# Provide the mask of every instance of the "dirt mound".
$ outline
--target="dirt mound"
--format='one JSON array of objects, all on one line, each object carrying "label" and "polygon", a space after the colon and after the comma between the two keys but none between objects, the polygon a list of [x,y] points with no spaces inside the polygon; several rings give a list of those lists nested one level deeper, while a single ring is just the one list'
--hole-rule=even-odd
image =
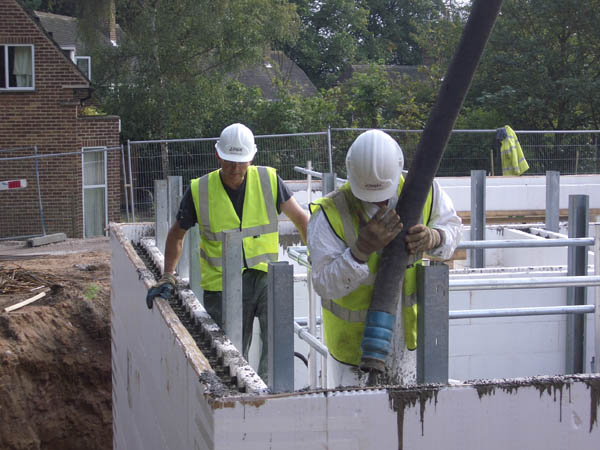
[{"label": "dirt mound", "polygon": [[[11,294],[0,295],[0,449],[106,449],[112,447],[112,419],[110,313],[110,256],[107,243],[102,251],[87,252],[62,254],[58,256],[48,255],[2,262],[2,273],[18,267],[19,273],[30,272],[34,280],[47,281],[52,285],[32,291],[30,283],[19,292],[17,283],[11,283]],[[5,308],[32,296],[39,290],[47,290],[46,295],[35,302],[10,312],[5,312]]]}]

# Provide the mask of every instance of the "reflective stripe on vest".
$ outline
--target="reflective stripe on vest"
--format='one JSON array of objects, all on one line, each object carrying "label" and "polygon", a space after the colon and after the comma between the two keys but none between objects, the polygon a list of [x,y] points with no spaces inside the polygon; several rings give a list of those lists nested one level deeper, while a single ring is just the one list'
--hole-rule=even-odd
[{"label": "reflective stripe on vest", "polygon": [[191,182],[191,189],[197,216],[201,238],[199,251],[202,276],[201,285],[204,290],[222,291],[222,241],[225,230],[241,229],[244,255],[246,260],[247,267],[267,272],[267,262],[277,260],[279,248],[278,235],[278,217],[276,208],[277,192],[277,177],[275,169],[261,166],[249,166],[246,175],[246,184],[241,222],[220,179],[219,169]]},{"label": "reflective stripe on vest", "polygon": [[[367,262],[370,273],[368,280],[347,296],[337,300],[322,299],[323,319],[325,340],[331,354],[338,360],[349,364],[358,365],[362,354],[360,346],[364,329],[364,323],[371,300],[372,291],[380,255],[373,253]],[[356,241],[358,234],[358,214],[365,214],[361,202],[352,195],[349,184],[347,183],[337,190],[311,204],[310,208],[312,213],[321,208],[334,232],[349,247]],[[406,344],[409,349],[416,349],[416,265],[423,263],[417,260],[406,269],[402,300]],[[421,218],[421,223],[428,223],[430,216],[433,197],[432,189],[430,189]],[[402,176],[397,195],[400,194],[404,181]]]}]

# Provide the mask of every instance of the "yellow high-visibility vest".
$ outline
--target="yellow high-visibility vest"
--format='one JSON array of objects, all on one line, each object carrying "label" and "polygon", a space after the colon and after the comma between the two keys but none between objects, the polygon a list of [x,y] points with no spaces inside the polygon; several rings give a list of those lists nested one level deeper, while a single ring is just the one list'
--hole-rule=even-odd
[{"label": "yellow high-visibility vest", "polygon": [[277,176],[274,168],[260,166],[249,166],[246,175],[246,184],[242,219],[239,218],[220,178],[219,169],[202,177],[191,181],[191,190],[201,237],[199,249],[201,274],[201,288],[210,291],[222,291],[222,246],[223,232],[227,230],[241,230],[244,256],[248,267],[266,272],[268,261],[277,261],[279,248],[278,233],[278,216],[276,207],[277,197]]},{"label": "yellow high-visibility vest", "polygon": [[[330,352],[338,361],[359,366],[362,354],[361,347],[367,312],[370,306],[374,280],[379,261],[379,255],[373,252],[367,262],[371,276],[368,281],[349,294],[339,299],[322,299],[322,318],[325,341]],[[336,235],[350,247],[354,244],[358,236],[359,224],[358,215],[364,213],[361,202],[352,194],[349,183],[346,183],[337,190],[317,200],[310,205],[311,213],[314,213],[321,208]],[[403,286],[402,311],[406,346],[410,351],[417,348],[417,313],[416,294],[417,288],[416,265],[423,263],[419,260],[406,269]],[[431,211],[433,196],[432,187],[429,191],[422,215],[422,222],[428,224]],[[398,190],[398,197],[405,181],[402,176]]]}]

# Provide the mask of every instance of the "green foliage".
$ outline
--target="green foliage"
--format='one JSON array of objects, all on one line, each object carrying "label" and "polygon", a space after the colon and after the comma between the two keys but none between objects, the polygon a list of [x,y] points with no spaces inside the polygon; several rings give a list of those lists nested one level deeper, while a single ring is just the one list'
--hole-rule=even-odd
[{"label": "green foliage", "polygon": [[[122,117],[124,137],[137,139],[168,138],[186,131],[204,136],[229,114],[224,110],[221,117],[214,117],[215,109],[226,101],[229,90],[234,89],[223,76],[247,63],[259,60],[267,43],[284,43],[295,39],[297,26],[294,8],[289,4],[276,0],[256,0],[252,2],[198,0],[141,0],[137,2],[117,1],[117,12],[125,37],[119,47],[108,46],[96,19],[99,13],[106,14],[106,3],[86,0],[82,6],[81,30],[94,62],[94,81],[104,109]],[[255,101],[246,95],[243,107]]]},{"label": "green foliage", "polygon": [[30,10],[39,10],[42,3],[42,0],[19,0],[20,3],[25,9]]},{"label": "green foliage", "polygon": [[381,61],[387,64],[413,65],[422,63],[423,51],[417,39],[416,33],[419,27],[437,20],[445,11],[444,0],[364,0],[363,2],[369,11],[367,29],[359,53],[361,59],[369,61]]},{"label": "green foliage", "polygon": [[527,129],[560,129],[597,128],[600,123],[600,78],[600,61],[598,57],[600,46],[600,31],[597,25],[597,13],[600,1],[556,0],[506,0],[504,4],[474,82],[469,102],[486,110],[494,110],[514,128]]},{"label": "green foliage", "polygon": [[333,85],[343,71],[351,64],[356,61],[360,41],[367,32],[367,24],[368,10],[360,1],[350,0],[290,0],[296,7],[302,23],[299,38],[295,44],[286,46],[286,52],[301,67],[316,86],[325,88]]},{"label": "green foliage", "polygon": [[83,295],[87,300],[92,300],[96,298],[98,294],[101,290],[100,286],[94,283],[89,283],[85,288]]}]

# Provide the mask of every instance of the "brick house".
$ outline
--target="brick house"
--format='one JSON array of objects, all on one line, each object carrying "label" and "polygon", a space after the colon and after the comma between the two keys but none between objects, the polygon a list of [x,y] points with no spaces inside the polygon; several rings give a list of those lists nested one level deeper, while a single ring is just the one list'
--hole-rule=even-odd
[{"label": "brick house", "polygon": [[[72,59],[44,29],[36,16],[24,10],[16,0],[0,0],[0,181],[19,179],[27,179],[27,188],[0,190],[0,238],[21,237],[63,232],[70,237],[89,237],[104,233],[104,227],[110,221],[120,221],[120,170],[121,154],[118,148],[120,122],[118,116],[82,116],[82,108],[91,95],[90,81]],[[32,158],[37,151],[38,158]]]}]

